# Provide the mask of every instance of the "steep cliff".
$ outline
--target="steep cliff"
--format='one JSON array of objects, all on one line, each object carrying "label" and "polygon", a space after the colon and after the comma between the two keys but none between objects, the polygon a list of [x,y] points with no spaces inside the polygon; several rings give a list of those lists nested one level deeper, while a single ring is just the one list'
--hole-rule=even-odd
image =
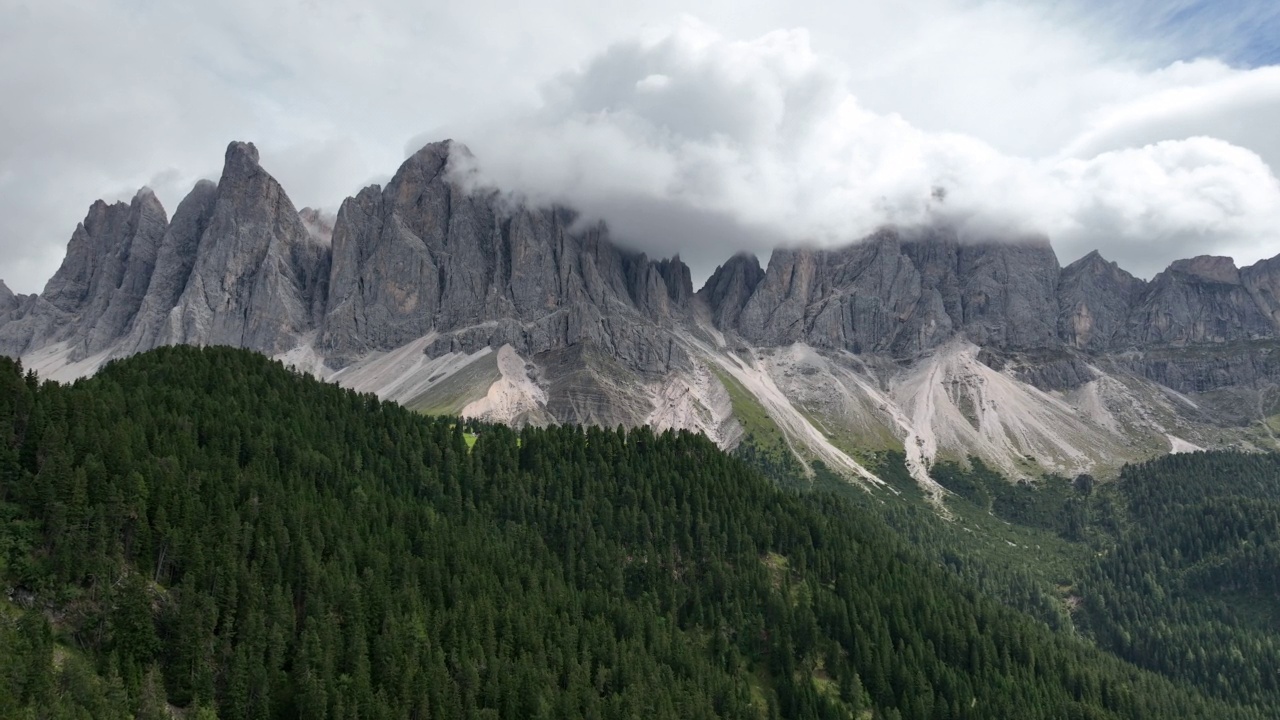
[{"label": "steep cliff", "polygon": [[556,422],[691,428],[731,445],[749,435],[782,441],[804,461],[819,460],[861,482],[878,482],[855,458],[855,449],[899,449],[922,486],[941,500],[928,468],[937,458],[978,456],[1012,474],[1090,471],[1197,445],[1260,447],[1275,443],[1267,422],[1280,388],[1280,257],[1240,270],[1227,258],[1202,257],[1176,262],[1148,283],[1092,253],[1062,268],[1046,238],[964,239],[951,227],[887,228],[840,248],[787,247],[775,250],[766,267],[748,253],[730,257],[695,294],[690,269],[677,257],[656,260],[613,242],[607,228],[563,207],[533,205],[472,183],[460,170],[472,160],[463,146],[448,141],[429,144],[405,160],[386,186],[370,185],[344,202],[335,217],[307,207],[299,212],[247,142],[230,144],[218,182],[202,181],[182,200],[170,221],[151,191],[141,190],[129,204],[96,202],[72,235],[63,264],[40,295],[18,296],[0,283],[0,348],[47,376],[66,379],[92,372],[104,361],[170,343],[235,345],[259,350],[323,377],[429,412],[470,414],[513,423]]},{"label": "steep cliff", "polygon": [[391,349],[431,332],[437,335],[428,353],[474,352],[480,348],[510,345],[526,356],[586,343],[609,353],[631,369],[660,373],[686,361],[659,328],[684,311],[693,293],[688,268],[676,258],[655,262],[612,245],[603,226],[577,228],[572,211],[509,204],[495,191],[466,189],[449,174],[450,155],[466,151],[447,142],[429,144],[406,161],[385,188],[371,186],[344,202],[334,227],[330,295],[317,348],[336,366],[342,366],[368,352]]}]

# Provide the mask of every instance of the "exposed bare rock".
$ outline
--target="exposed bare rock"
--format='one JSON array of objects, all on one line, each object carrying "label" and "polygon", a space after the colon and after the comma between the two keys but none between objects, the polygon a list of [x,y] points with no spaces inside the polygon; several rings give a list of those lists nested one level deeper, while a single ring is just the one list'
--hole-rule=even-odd
[{"label": "exposed bare rock", "polygon": [[24,295],[13,293],[4,282],[0,280],[0,353],[18,357],[29,342],[30,337],[29,324],[17,322],[27,316],[32,308],[39,300],[39,296],[34,294]]},{"label": "exposed bare rock", "polygon": [[789,249],[775,251],[766,273],[737,318],[741,336],[767,346],[803,341],[816,347],[841,348],[855,353],[890,352],[901,357],[913,357],[962,332],[974,342],[1012,348],[1039,347],[1056,344],[1058,264],[1047,241],[965,244],[944,230],[906,236],[895,230],[885,230],[858,244],[838,250]]},{"label": "exposed bare rock", "polygon": [[755,255],[744,253],[739,253],[717,268],[698,293],[704,300],[710,310],[713,324],[721,330],[737,327],[739,317],[748,300],[766,274]]},{"label": "exposed bare rock", "polygon": [[1241,280],[1264,316],[1272,322],[1272,335],[1280,334],[1280,257],[1261,261],[1240,271]]},{"label": "exposed bare rock", "polygon": [[934,494],[927,467],[936,457],[976,453],[1015,474],[1033,457],[1043,469],[1075,473],[1194,443],[1259,447],[1261,432],[1242,431],[1267,410],[1258,398],[1280,387],[1280,257],[1239,270],[1228,258],[1202,257],[1177,262],[1147,283],[1093,253],[1062,269],[1046,239],[964,240],[950,227],[887,228],[845,248],[778,248],[764,269],[753,255],[730,257],[695,295],[689,268],[677,257],[658,261],[614,243],[604,224],[589,224],[565,207],[538,207],[465,182],[456,171],[467,149],[447,141],[428,145],[406,160],[385,187],[371,185],[345,201],[334,218],[310,207],[297,212],[283,189],[260,165],[253,144],[231,143],[219,183],[198,182],[169,221],[152,193],[141,190],[130,204],[96,202],[72,235],[63,264],[40,295],[17,296],[0,282],[0,352],[19,356],[45,376],[68,378],[92,372],[106,359],[170,343],[231,344],[272,354],[318,375],[431,412],[463,412],[516,423],[560,422],[695,427],[731,444],[745,431],[733,414],[754,404],[754,422],[775,431],[802,455],[876,482],[842,447],[903,450],[912,474]]},{"label": "exposed bare rock", "polygon": [[148,285],[159,245],[167,227],[165,212],[151,190],[143,188],[129,204],[96,202],[72,235],[64,262],[47,284],[42,294],[19,317],[13,318],[0,330],[0,350],[17,355],[58,342],[69,342],[71,349],[69,359],[74,361],[106,349],[128,329],[137,313]]},{"label": "exposed bare rock", "polygon": [[130,328],[139,309],[151,279],[161,241],[167,229],[168,221],[163,207],[151,191],[144,188],[135,197],[131,204],[124,235],[125,240],[117,254],[107,254],[111,264],[99,273],[98,284],[91,283],[92,288],[89,302],[83,313],[86,324],[83,341],[73,358],[88,356],[106,349]]},{"label": "exposed bare rock", "polygon": [[1060,270],[1057,259],[1047,239],[1036,238],[1018,241],[960,244],[956,276],[960,285],[962,312],[961,330],[973,343],[1009,348],[1039,348],[1057,344],[1058,288]]},{"label": "exposed bare rock", "polygon": [[[1110,356],[1101,360],[1110,367],[1116,367],[1182,393],[1191,395],[1231,388],[1247,388],[1257,391],[1280,383],[1280,345],[1272,341],[1254,341],[1195,347],[1164,347],[1133,351]],[[1258,420],[1256,402],[1248,410]]]},{"label": "exposed bare rock", "polygon": [[158,339],[159,343],[230,344],[276,354],[292,348],[302,336],[315,327],[314,307],[325,294],[328,275],[328,250],[311,236],[281,186],[258,163],[258,152],[251,143],[230,144],[211,217],[199,243],[191,275],[174,311],[178,316]]},{"label": "exposed bare rock", "polygon": [[1061,313],[1058,320],[1059,333],[1067,345],[1080,350],[1101,351],[1123,344],[1126,338],[1126,321],[1131,310],[1147,284],[1118,267],[1116,263],[1106,261],[1096,250],[1063,269],[1060,279],[1058,291]]},{"label": "exposed bare rock", "polygon": [[1153,279],[1128,318],[1128,334],[1131,342],[1139,346],[1214,343],[1263,338],[1274,335],[1274,325],[1242,282],[1233,262],[1229,259],[1205,256],[1176,262]]},{"label": "exposed bare rock", "polygon": [[384,189],[373,185],[343,204],[334,227],[329,301],[318,345],[332,364],[339,367],[369,351],[388,350],[434,331],[440,336],[426,349],[431,356],[511,345],[520,355],[534,355],[578,344],[590,344],[610,354],[635,371],[662,372],[686,359],[658,328],[684,309],[692,295],[688,269],[678,258],[657,263],[612,245],[603,227],[574,228],[575,214],[560,208],[509,207],[495,192],[465,188],[449,174],[450,153],[466,153],[465,149],[445,141],[428,145],[406,161]]},{"label": "exposed bare rock", "polygon": [[170,326],[171,319],[176,323],[180,318],[175,307],[187,285],[196,259],[200,240],[209,224],[217,197],[217,187],[212,181],[199,181],[178,206],[158,249],[153,272],[133,325],[123,343],[121,352],[127,354],[146,350],[161,344],[161,339],[178,334],[179,328]]},{"label": "exposed bare rock", "polygon": [[0,281],[0,318],[6,318],[14,311],[18,309],[21,303],[19,299],[1,279]]}]

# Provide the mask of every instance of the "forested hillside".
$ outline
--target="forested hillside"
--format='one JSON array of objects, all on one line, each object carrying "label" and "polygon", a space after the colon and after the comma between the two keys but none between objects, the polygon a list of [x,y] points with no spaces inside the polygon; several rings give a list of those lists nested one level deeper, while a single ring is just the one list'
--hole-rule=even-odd
[{"label": "forested hillside", "polygon": [[881,517],[902,538],[933,561],[951,570],[965,584],[1056,629],[1092,642],[1100,648],[1211,696],[1267,708],[1280,715],[1280,564],[1280,455],[1198,451],[1125,467],[1117,480],[1100,484],[1087,474],[1072,479],[1048,476],[1031,483],[1009,481],[973,457],[967,465],[943,461],[932,472],[950,490],[947,520],[926,505],[897,455],[882,457],[876,468],[899,492],[883,498],[849,490],[844,482],[820,471],[818,485]]},{"label": "forested hillside", "polygon": [[[1266,688],[1239,697],[1147,671],[995,602],[903,540],[879,516],[835,494],[786,492],[698,435],[576,428],[513,429],[421,417],[397,406],[323,384],[245,350],[164,348],[118,362],[72,387],[43,382],[0,359],[0,552],[6,596],[0,614],[0,718],[192,717],[253,718],[1275,718]],[[1212,567],[1188,576],[1205,588],[1220,587]],[[1261,560],[1244,551],[1227,559],[1244,567]],[[1235,592],[1265,592],[1261,575]],[[1134,661],[1159,666],[1141,653],[1125,651]]]},{"label": "forested hillside", "polygon": [[1128,520],[1127,529],[1113,550],[1100,557],[1086,572],[1082,589],[1087,620],[1100,645],[1127,659],[1203,688],[1209,694],[1278,706],[1280,695],[1280,456],[1224,453],[1201,453],[1175,456],[1125,469],[1115,489],[1117,513]]}]

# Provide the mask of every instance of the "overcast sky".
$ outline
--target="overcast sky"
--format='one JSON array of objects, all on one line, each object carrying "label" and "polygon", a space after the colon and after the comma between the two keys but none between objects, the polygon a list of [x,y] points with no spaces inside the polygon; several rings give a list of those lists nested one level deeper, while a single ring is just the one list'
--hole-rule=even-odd
[{"label": "overcast sky", "polygon": [[950,220],[977,238],[1047,233],[1066,264],[1093,248],[1148,278],[1178,256],[1230,254],[1243,264],[1280,252],[1280,4],[1267,0],[1000,3],[945,0],[910,2],[616,2],[612,0],[331,2],[327,0],[0,0],[0,276],[17,292],[37,292],[57,267],[72,231],[92,201],[127,199],[142,185],[152,186],[170,212],[198,178],[216,178],[227,142],[250,139],[296,204],[334,210],[361,186],[386,180],[408,153],[427,140],[451,137],[471,146],[480,180],[537,200],[566,201],[608,221],[624,240],[657,256],[680,251],[701,278],[735,249],[766,250],[777,243],[847,244],[882,223]]}]

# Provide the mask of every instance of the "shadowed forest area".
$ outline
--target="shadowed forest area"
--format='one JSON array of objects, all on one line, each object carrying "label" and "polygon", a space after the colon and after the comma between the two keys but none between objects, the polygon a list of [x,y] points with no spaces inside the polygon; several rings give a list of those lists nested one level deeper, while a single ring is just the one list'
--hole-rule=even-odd
[{"label": "shadowed forest area", "polygon": [[[29,718],[412,718],[1272,718],[1279,708],[1275,634],[1278,458],[1221,454],[1176,457],[1129,469],[1117,484],[1056,495],[1077,517],[1071,528],[1028,510],[1028,526],[1082,551],[1077,607],[1057,626],[1007,594],[1010,563],[987,557],[999,580],[986,588],[936,551],[960,521],[920,520],[914,537],[902,527],[906,500],[883,511],[846,492],[785,487],[698,435],[563,427],[522,429],[428,417],[314,380],[246,350],[174,346],[118,361],[73,386],[45,382],[0,358],[0,570],[6,591],[0,618],[0,717]],[[959,499],[992,518],[996,479],[956,466],[972,488]]]}]

